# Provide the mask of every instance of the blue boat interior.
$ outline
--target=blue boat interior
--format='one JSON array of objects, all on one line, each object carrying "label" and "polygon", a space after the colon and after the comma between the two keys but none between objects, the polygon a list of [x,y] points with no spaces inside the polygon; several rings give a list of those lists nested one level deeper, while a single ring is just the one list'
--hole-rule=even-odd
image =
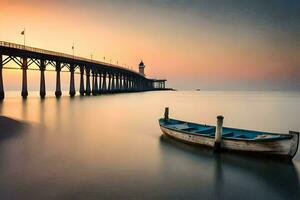
[{"label": "blue boat interior", "polygon": [[[209,137],[215,137],[216,127],[214,126],[203,124],[198,124],[172,119],[168,119],[166,120],[163,118],[159,120],[160,125],[166,128],[188,134],[197,134]],[[247,130],[232,128],[223,127],[222,133],[222,137],[225,138],[231,139],[246,140],[264,141],[271,140],[286,139],[291,137],[290,135],[286,134],[279,134],[271,133],[256,131]]]}]

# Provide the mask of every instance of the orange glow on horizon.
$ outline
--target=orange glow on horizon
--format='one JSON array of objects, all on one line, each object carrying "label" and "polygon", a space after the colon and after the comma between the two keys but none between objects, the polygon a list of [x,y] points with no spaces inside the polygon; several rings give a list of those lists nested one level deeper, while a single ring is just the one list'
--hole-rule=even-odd
[{"label": "orange glow on horizon", "polygon": [[[137,71],[137,65],[142,58],[145,62],[147,76],[155,78],[166,78],[171,82],[181,78],[194,80],[195,84],[199,80],[227,80],[231,81],[250,80],[254,81],[265,80],[287,80],[291,78],[300,78],[300,70],[295,66],[300,66],[300,60],[298,56],[299,50],[273,43],[265,39],[268,33],[260,34],[252,27],[235,35],[233,29],[223,29],[223,25],[214,24],[202,18],[197,21],[198,26],[191,25],[189,21],[183,21],[191,16],[187,13],[177,15],[183,19],[178,21],[171,21],[167,16],[177,17],[175,12],[166,13],[161,7],[157,12],[157,16],[148,16],[153,8],[149,8],[145,13],[136,10],[124,11],[124,18],[115,13],[125,8],[118,8],[104,4],[105,9],[96,12],[85,7],[69,7],[62,3],[58,4],[48,2],[43,5],[15,0],[13,1],[1,1],[0,26],[6,28],[0,31],[0,40],[23,44],[23,39],[20,33],[26,26],[27,45],[50,50],[72,54],[71,46],[75,40],[75,55],[89,58],[92,53],[94,59],[102,61],[105,56],[108,63],[111,58],[113,63],[117,62],[122,65],[126,65]],[[8,72],[9,76],[19,76],[17,72]]]}]

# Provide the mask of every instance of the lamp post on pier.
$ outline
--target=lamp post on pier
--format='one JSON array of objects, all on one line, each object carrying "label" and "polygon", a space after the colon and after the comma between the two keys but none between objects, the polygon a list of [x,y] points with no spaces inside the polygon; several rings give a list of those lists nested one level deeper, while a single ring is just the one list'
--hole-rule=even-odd
[{"label": "lamp post on pier", "polygon": [[25,27],[24,29],[21,33],[22,36],[23,34],[23,40],[24,48],[25,50],[26,44],[26,32]]}]

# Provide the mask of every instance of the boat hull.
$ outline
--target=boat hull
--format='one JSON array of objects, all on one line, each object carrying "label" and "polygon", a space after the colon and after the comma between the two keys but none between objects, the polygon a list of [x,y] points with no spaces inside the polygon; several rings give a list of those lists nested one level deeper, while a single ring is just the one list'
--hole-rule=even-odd
[{"label": "boat hull", "polygon": [[[270,155],[275,156],[288,157],[286,158],[292,159],[295,155],[297,151],[298,147],[299,139],[299,133],[293,132],[289,132],[294,136],[289,139],[280,140],[264,141],[257,141],[243,140],[229,139],[223,138],[221,145],[221,148],[225,150],[244,152],[253,153],[258,153]],[[215,144],[215,138],[202,135],[192,134],[187,134],[187,133],[175,130],[163,126],[159,126],[164,134],[171,137],[183,142],[188,143],[205,146],[213,148]]]}]

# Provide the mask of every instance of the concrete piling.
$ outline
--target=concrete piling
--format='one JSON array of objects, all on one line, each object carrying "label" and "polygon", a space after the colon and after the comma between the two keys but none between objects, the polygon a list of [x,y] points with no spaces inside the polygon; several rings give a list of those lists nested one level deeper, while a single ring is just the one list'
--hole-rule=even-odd
[{"label": "concrete piling", "polygon": [[84,96],[85,92],[84,87],[84,70],[83,66],[80,66],[80,87],[79,92],[81,96]]},{"label": "concrete piling", "polygon": [[61,97],[62,94],[61,87],[60,75],[61,69],[61,63],[57,61],[56,64],[55,69],[56,67],[56,88],[55,95],[57,98]]},{"label": "concrete piling", "polygon": [[86,71],[86,89],[85,94],[88,96],[92,95],[91,94],[90,78],[90,69],[87,68]]},{"label": "concrete piling", "polygon": [[71,64],[70,69],[70,85],[69,94],[72,98],[73,97],[76,95],[75,84],[75,79],[74,75],[75,71],[75,68],[73,64]]},{"label": "concrete piling", "polygon": [[45,64],[45,60],[41,59],[40,64],[40,74],[41,72],[40,81],[40,96],[41,98],[45,98],[46,94],[45,78],[45,71],[46,67]]},{"label": "concrete piling", "polygon": [[22,89],[21,96],[25,99],[26,99],[28,95],[27,82],[27,70],[28,66],[27,62],[27,58],[23,57],[22,60]]},{"label": "concrete piling", "polygon": [[95,72],[95,84],[94,82],[95,86],[94,84],[95,91],[94,95],[98,95],[99,94],[98,83],[98,72]]}]

